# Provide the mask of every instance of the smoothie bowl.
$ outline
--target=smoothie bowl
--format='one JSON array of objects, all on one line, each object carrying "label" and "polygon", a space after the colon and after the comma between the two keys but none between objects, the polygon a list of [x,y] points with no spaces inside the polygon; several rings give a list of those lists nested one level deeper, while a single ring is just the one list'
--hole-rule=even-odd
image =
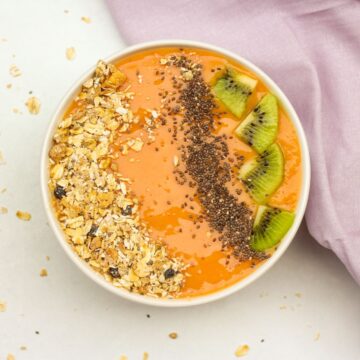
[{"label": "smoothie bowl", "polygon": [[51,226],[64,249],[79,268],[96,282],[119,296],[151,305],[180,306],[200,304],[221,298],[243,288],[269,269],[282,255],[294,237],[303,216],[309,192],[310,164],[306,140],[297,115],[286,97],[272,80],[252,63],[228,51],[202,43],[185,41],[159,41],[130,47],[104,61],[100,61],[73,86],[60,105],[50,125],[43,147],[41,177],[43,198]]}]

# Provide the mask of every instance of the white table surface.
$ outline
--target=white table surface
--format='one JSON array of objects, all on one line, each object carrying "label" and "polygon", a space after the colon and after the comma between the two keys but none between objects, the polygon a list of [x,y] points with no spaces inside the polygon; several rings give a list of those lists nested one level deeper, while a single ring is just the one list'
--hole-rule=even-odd
[{"label": "white table surface", "polygon": [[[64,93],[83,71],[100,59],[125,46],[102,0],[7,0],[0,1],[0,147],[6,163],[0,166],[0,188],[7,188],[6,192],[0,195],[0,205],[9,208],[8,214],[0,216],[0,299],[7,302],[7,310],[0,313],[0,360],[5,359],[10,352],[18,359],[55,360],[73,359],[100,360],[118,360],[123,353],[131,360],[141,359],[144,351],[148,352],[151,360],[218,360],[235,359],[234,352],[239,344],[248,344],[251,350],[244,359],[255,360],[292,360],[331,359],[360,360],[360,290],[335,256],[315,243],[304,226],[283,258],[261,279],[241,292],[221,301],[198,307],[179,309],[154,308],[131,303],[105,291],[87,278],[72,264],[58,244],[47,223],[41,200],[39,184],[39,159],[43,137],[51,116]],[[40,115],[29,115],[24,104],[30,91],[42,101]],[[14,215],[17,210],[29,211],[33,216],[30,222],[22,222]],[[65,49],[73,45],[78,53],[71,63],[65,57]],[[9,74],[10,64],[17,64],[23,75],[13,79]],[[41,267],[48,268],[48,277],[39,277]],[[172,341],[167,334],[175,330],[180,336]],[[80,20],[81,16],[89,16],[92,21],[89,25]],[[18,108],[23,114],[14,114],[12,108]],[[13,83],[12,89],[5,88],[7,83]],[[302,298],[296,297],[294,293],[302,293]],[[20,346],[26,346],[28,350],[20,350]]]}]

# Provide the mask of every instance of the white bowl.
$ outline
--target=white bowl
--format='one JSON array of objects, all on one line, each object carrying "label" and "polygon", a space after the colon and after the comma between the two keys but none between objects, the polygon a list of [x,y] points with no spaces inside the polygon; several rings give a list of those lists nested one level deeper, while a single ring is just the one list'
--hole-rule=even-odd
[{"label": "white bowl", "polygon": [[163,47],[187,47],[204,49],[216,52],[229,58],[249,69],[257,75],[279,99],[281,104],[295,126],[300,143],[302,160],[302,188],[296,211],[294,223],[279,245],[275,253],[250,275],[236,283],[226,288],[210,294],[186,299],[159,299],[128,292],[127,290],[114,287],[99,274],[92,270],[71,248],[64,236],[63,232],[58,223],[51,205],[51,200],[48,188],[48,154],[56,126],[73,99],[79,91],[83,82],[87,80],[93,73],[95,66],[84,73],[80,78],[69,90],[59,105],[49,125],[42,150],[41,165],[41,189],[45,208],[50,225],[61,245],[72,261],[91,279],[109,291],[123,298],[144,304],[168,307],[178,307],[202,304],[220,299],[242,289],[257,279],[271,268],[281,257],[293,239],[301,223],[305,210],[308,198],[310,182],[310,161],[308,147],[304,132],[296,112],[288,99],[275,82],[266,74],[251,62],[231,52],[216,46],[194,41],[173,40],[157,41],[144,43],[129,47],[110,56],[105,61],[112,62],[136,52]]}]

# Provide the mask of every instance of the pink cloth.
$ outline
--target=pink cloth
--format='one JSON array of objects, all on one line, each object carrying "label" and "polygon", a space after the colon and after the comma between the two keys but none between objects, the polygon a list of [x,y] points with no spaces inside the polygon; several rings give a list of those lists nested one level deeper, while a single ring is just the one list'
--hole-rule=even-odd
[{"label": "pink cloth", "polygon": [[312,183],[306,218],[310,232],[320,244],[333,250],[343,262],[356,281],[360,283],[360,2],[355,0],[342,1],[331,0],[305,1],[291,0],[253,0],[249,1],[233,0],[137,0],[133,1],[117,0],[107,0],[123,38],[130,44],[151,40],[176,38],[205,41],[231,50],[252,61],[267,72],[282,88],[296,109],[307,134],[312,160]]}]

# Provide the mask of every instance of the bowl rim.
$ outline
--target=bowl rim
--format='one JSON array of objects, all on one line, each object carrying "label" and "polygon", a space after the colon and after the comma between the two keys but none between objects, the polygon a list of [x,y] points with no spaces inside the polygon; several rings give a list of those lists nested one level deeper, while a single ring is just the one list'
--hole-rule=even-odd
[{"label": "bowl rim", "polygon": [[252,273],[243,279],[227,287],[215,292],[188,298],[170,299],[163,299],[131,293],[124,289],[116,287],[110,283],[104,278],[93,270],[73,251],[66,240],[54,213],[48,188],[48,153],[56,125],[65,112],[69,104],[78,92],[83,82],[87,80],[92,74],[96,65],[90,67],[66,92],[47,126],[47,130],[43,144],[41,156],[40,173],[41,192],[44,206],[50,226],[63,249],[69,257],[84,274],[101,286],[112,293],[123,298],[142,304],[165,307],[183,307],[203,304],[224,298],[244,288],[265,274],[282,256],[294,238],[303,218],[308,199],[310,186],[310,159],[308,146],[305,134],[298,116],[291,103],[278,85],[262,70],[250,61],[232,52],[217,46],[197,41],[176,39],[172,40],[160,40],[140,43],[120,50],[105,58],[105,62],[112,62],[134,53],[164,47],[179,47],[201,49],[212,51],[227,57],[243,66],[256,74],[278,98],[284,109],[294,125],[300,144],[302,160],[302,186],[295,217],[294,223],[281,242],[274,254]]}]

